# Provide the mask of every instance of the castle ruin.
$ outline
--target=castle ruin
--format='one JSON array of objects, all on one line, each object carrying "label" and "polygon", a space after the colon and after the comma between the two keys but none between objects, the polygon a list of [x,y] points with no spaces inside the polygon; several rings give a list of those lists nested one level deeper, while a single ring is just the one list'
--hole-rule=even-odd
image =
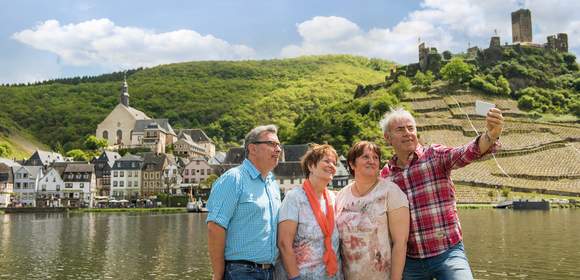
[{"label": "castle ruin", "polygon": [[512,25],[512,40],[514,44],[519,43],[523,43],[523,44],[532,42],[532,32],[531,11],[528,9],[521,9],[511,13]]}]

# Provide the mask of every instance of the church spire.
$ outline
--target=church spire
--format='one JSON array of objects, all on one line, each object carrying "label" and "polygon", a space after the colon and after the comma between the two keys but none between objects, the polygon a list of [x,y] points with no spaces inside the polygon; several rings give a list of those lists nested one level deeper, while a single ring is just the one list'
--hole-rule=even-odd
[{"label": "church spire", "polygon": [[126,71],[124,74],[124,81],[120,97],[120,103],[125,106],[128,107],[129,107],[129,102],[128,85],[126,79]]}]

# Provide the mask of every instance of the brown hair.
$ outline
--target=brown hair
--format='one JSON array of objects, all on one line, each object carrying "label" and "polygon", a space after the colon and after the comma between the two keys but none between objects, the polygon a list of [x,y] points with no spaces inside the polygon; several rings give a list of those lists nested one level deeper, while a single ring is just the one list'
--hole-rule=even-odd
[{"label": "brown hair", "polygon": [[335,149],[331,145],[327,144],[321,144],[323,145],[315,144],[310,144],[309,150],[306,153],[301,160],[301,166],[306,178],[308,178],[310,174],[309,166],[313,166],[317,165],[322,158],[326,155],[333,155],[338,162],[338,155]]},{"label": "brown hair", "polygon": [[380,163],[381,155],[381,151],[379,147],[375,143],[368,141],[359,141],[352,146],[348,153],[347,160],[347,167],[349,171],[352,176],[355,176],[355,172],[353,168],[351,167],[351,163],[353,166],[357,158],[361,156],[364,152],[366,148],[368,148],[372,150],[377,156],[378,154],[379,161]]}]

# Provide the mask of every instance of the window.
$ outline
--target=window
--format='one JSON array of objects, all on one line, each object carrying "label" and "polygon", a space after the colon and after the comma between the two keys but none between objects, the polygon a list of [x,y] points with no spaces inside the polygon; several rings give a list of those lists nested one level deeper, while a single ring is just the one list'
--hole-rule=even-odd
[{"label": "window", "polygon": [[28,188],[28,184],[29,183],[25,182],[23,184],[23,189],[27,189]]},{"label": "window", "polygon": [[132,177],[132,172],[130,171],[127,172],[128,176],[128,177]]},{"label": "window", "polygon": [[198,160],[196,160],[196,165],[199,165],[200,163],[200,161]]},{"label": "window", "polygon": [[89,179],[89,174],[84,174],[83,177],[85,179]]},{"label": "window", "polygon": [[189,175],[189,169],[185,169],[184,171],[184,175]]},{"label": "window", "polygon": [[118,172],[116,171],[113,172],[113,177],[118,177]]},{"label": "window", "polygon": [[72,183],[65,183],[65,188],[72,188],[73,187]]},{"label": "window", "polygon": [[148,174],[149,173],[145,172],[143,174],[144,179],[148,179]]},{"label": "window", "polygon": [[134,171],[134,177],[138,177],[139,176],[139,172],[138,171]]},{"label": "window", "polygon": [[158,171],[156,174],[156,179],[159,179],[160,178],[160,174]]},{"label": "window", "polygon": [[106,131],[103,131],[102,136],[102,138],[108,140],[108,131],[104,130]]},{"label": "window", "polygon": [[138,188],[139,186],[137,181],[135,181],[133,185],[135,188]]},{"label": "window", "polygon": [[23,173],[22,175],[22,179],[23,177],[24,179],[28,177],[28,174],[27,173]]},{"label": "window", "polygon": [[[60,185],[56,185],[56,191],[60,191]],[[56,197],[58,198],[59,195],[57,193]]]},{"label": "window", "polygon": [[42,184],[42,191],[46,191],[46,184]]},{"label": "window", "polygon": [[77,173],[75,177],[77,178],[75,179],[81,179],[81,174],[79,174]]},{"label": "window", "polygon": [[124,181],[120,181],[119,184],[120,187],[124,187]]},{"label": "window", "polygon": [[113,187],[117,187],[118,183],[117,181],[113,181]]},{"label": "window", "polygon": [[211,169],[207,169],[207,175],[211,174]]},{"label": "window", "polygon": [[205,170],[203,169],[201,169],[201,175],[205,175]]},{"label": "window", "polygon": [[84,188],[84,183],[80,183],[80,188]]},{"label": "window", "polygon": [[128,187],[132,187],[132,181],[128,181]]},{"label": "window", "polygon": [[53,182],[56,182],[56,178],[53,178]]},{"label": "window", "polygon": [[124,171],[120,171],[120,177],[124,177]]}]

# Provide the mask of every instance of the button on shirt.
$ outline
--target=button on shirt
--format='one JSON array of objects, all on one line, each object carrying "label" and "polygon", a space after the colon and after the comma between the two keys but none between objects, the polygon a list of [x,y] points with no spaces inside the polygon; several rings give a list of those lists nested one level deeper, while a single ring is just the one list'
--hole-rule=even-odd
[{"label": "button on shirt", "polygon": [[[440,145],[432,145],[428,147],[418,146],[409,165],[403,169],[397,166],[397,159],[396,155],[382,170],[381,176],[385,178],[390,177],[408,197],[411,219],[407,255],[414,258],[425,258],[439,255],[458,243],[463,238],[456,206],[455,193],[455,188],[450,177],[452,170],[466,165],[481,157],[477,139],[464,146],[453,148]],[[487,152],[491,152],[498,148],[500,144],[496,142]]]},{"label": "button on shirt", "polygon": [[260,173],[249,160],[245,159],[241,165],[227,171],[216,181],[212,189],[207,205],[209,213],[206,222],[213,222],[226,229],[225,260],[245,260],[260,263],[274,264],[278,256],[278,250],[276,242],[277,233],[278,213],[281,203],[279,186],[271,172],[264,181]]}]

